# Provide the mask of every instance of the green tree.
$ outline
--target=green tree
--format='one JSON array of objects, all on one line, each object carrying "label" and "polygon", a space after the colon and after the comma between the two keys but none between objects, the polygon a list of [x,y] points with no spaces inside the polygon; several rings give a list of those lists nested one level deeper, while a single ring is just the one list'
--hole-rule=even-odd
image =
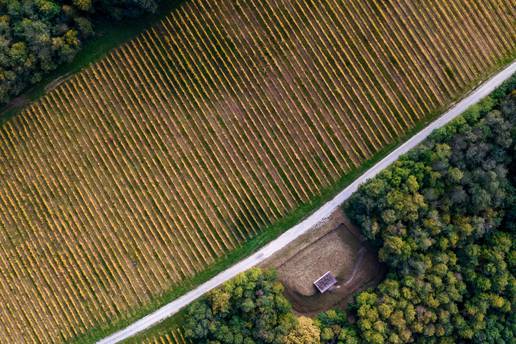
[{"label": "green tree", "polygon": [[277,282],[274,272],[267,270],[252,269],[239,275],[219,288],[211,292],[203,299],[192,304],[188,309],[188,319],[185,325],[185,335],[196,343],[272,343],[276,344],[285,343],[289,334],[293,344],[298,334],[304,335],[318,330],[310,328],[304,319],[300,328],[288,302],[283,295],[283,286]]},{"label": "green tree", "polygon": [[[363,292],[357,296],[353,313],[357,320],[354,325],[341,325],[340,331],[353,328],[362,341],[374,343],[439,342],[514,343],[515,318],[514,314],[516,251],[513,245],[516,226],[516,106],[515,77],[510,87],[504,86],[508,96],[497,93],[469,110],[464,116],[438,131],[422,144],[359,189],[345,206],[346,211],[353,221],[359,225],[366,237],[379,247],[379,258],[388,265],[389,275],[375,290]],[[332,336],[323,326],[322,336],[326,339]]]}]

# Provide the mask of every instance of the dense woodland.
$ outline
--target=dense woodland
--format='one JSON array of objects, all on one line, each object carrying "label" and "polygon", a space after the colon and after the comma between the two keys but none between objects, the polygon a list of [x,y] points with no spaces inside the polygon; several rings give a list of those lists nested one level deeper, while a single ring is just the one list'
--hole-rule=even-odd
[{"label": "dense woodland", "polygon": [[423,144],[360,189],[346,206],[347,213],[359,225],[366,236],[379,247],[379,258],[388,265],[388,277],[374,290],[359,294],[355,300],[356,328],[359,338],[371,343],[434,342],[514,343],[515,317],[513,309],[516,293],[514,236],[515,232],[516,196],[515,188],[516,96],[514,79],[504,87],[513,91],[508,97],[502,97],[504,89],[499,90],[449,125],[437,131]]},{"label": "dense woodland", "polygon": [[380,259],[389,267],[386,279],[374,289],[359,293],[347,313],[332,309],[314,319],[295,318],[273,273],[253,270],[237,278],[190,307],[185,335],[197,343],[223,344],[250,343],[410,343],[514,343],[516,325],[514,308],[516,285],[516,250],[513,242],[516,226],[516,77],[448,126],[438,130],[427,140],[378,176],[361,187],[345,206],[346,211],[372,243],[378,247]]},{"label": "dense woodland", "polygon": [[45,74],[53,70],[62,63],[71,61],[80,48],[83,41],[94,34],[94,27],[93,22],[100,17],[109,17],[119,19],[129,16],[136,16],[145,11],[154,11],[157,6],[157,0],[0,0],[0,105],[17,95],[29,85],[40,81]]},{"label": "dense woodland", "polygon": [[283,295],[283,286],[276,279],[275,274],[271,271],[262,271],[258,269],[252,269],[247,272],[239,275],[211,293],[201,302],[196,302],[189,308],[186,327],[187,336],[200,342],[207,343],[284,343],[285,338],[295,329],[296,320],[288,301]]}]

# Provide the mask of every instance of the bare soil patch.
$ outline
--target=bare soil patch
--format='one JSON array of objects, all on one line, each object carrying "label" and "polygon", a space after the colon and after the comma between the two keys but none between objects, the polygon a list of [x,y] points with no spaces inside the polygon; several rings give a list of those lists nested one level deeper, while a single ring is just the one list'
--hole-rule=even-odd
[{"label": "bare soil patch", "polygon": [[[383,277],[383,267],[377,259],[377,252],[366,243],[365,239],[343,214],[339,209],[324,223],[292,243],[265,262],[262,266],[277,269],[278,277],[285,287],[285,295],[291,302],[295,311],[301,314],[310,316],[334,307],[344,309],[351,300],[354,293],[376,285]],[[337,286],[324,294],[320,294],[312,283],[328,270],[337,278]]]}]

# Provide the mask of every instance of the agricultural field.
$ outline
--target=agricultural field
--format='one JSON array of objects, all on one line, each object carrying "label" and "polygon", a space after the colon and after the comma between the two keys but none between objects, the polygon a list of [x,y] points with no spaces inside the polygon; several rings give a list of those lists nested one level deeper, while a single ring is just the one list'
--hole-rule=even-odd
[{"label": "agricultural field", "polygon": [[0,229],[0,316],[0,337],[9,342],[66,343],[94,329],[108,329],[128,319],[253,238],[273,224],[336,185],[338,181],[449,104],[503,64],[514,59],[516,34],[513,0],[451,1],[398,2],[249,0],[244,2],[192,0],[171,13],[165,20],[67,80],[0,129]]}]

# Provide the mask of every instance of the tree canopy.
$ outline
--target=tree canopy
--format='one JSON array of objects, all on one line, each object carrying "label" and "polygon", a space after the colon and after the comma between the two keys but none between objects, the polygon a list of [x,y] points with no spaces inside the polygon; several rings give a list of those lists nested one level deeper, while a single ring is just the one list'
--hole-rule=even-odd
[{"label": "tree canopy", "polygon": [[374,290],[359,293],[355,305],[357,321],[353,327],[362,339],[371,343],[439,342],[444,343],[470,342],[477,343],[513,343],[515,326],[514,306],[516,281],[514,274],[516,251],[514,245],[515,190],[516,95],[514,91],[505,98],[489,97],[449,125],[438,130],[426,141],[362,187],[345,206],[346,211],[367,237],[378,246],[380,259],[387,264],[389,271],[387,278]]},{"label": "tree canopy", "polygon": [[[274,271],[262,271],[258,269],[252,269],[227,282],[221,287],[211,292],[202,300],[194,303],[189,307],[185,329],[186,336],[196,343],[217,344],[240,344],[267,343],[276,344],[285,343],[289,334],[297,327],[297,320],[292,312],[289,302],[283,295],[283,286],[277,281]],[[296,343],[295,339],[308,333],[316,333],[316,330],[310,328],[310,324],[306,324],[296,333],[292,333],[290,343]]]}]

